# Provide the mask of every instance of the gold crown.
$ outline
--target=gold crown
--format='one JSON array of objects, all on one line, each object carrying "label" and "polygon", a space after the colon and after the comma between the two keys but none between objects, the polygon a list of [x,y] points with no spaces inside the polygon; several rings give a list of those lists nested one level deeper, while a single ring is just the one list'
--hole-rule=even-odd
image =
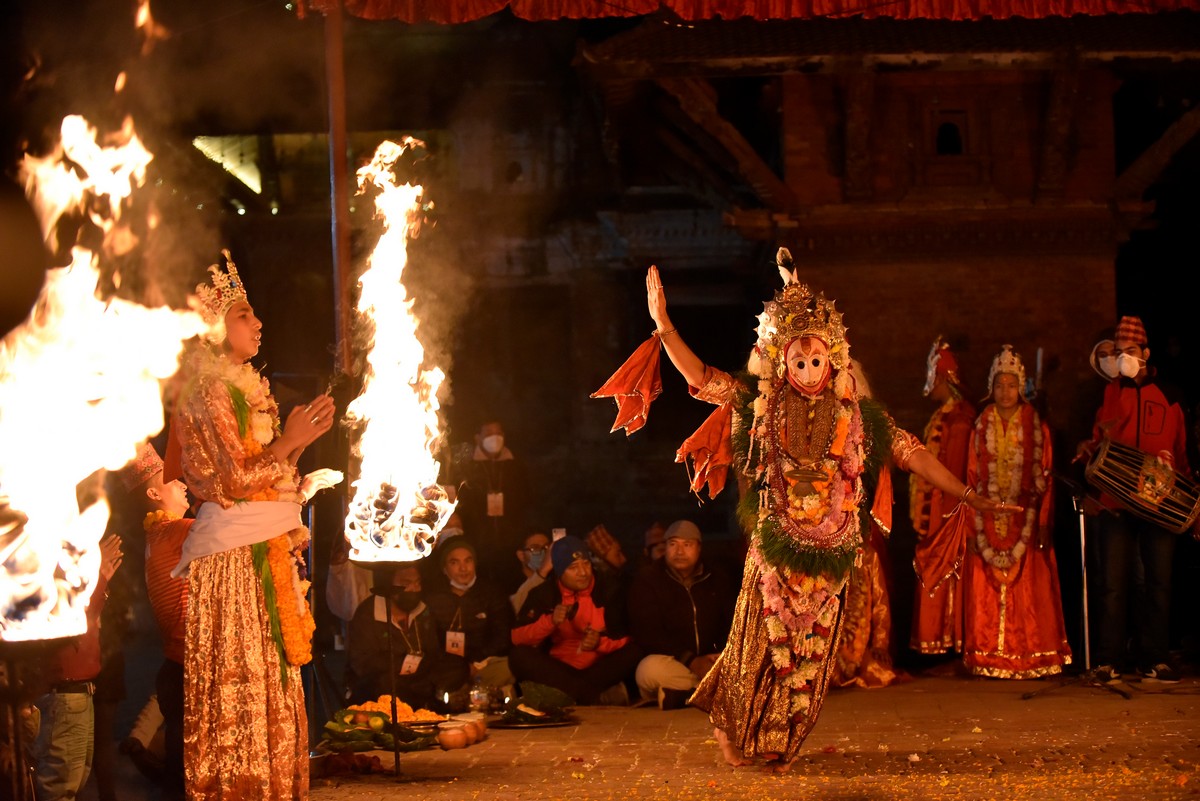
[{"label": "gold crown", "polygon": [[997,375],[1005,373],[1015,375],[1018,379],[1020,392],[1024,397],[1026,380],[1025,368],[1019,355],[1013,349],[1012,344],[1005,344],[993,360],[988,377],[988,391],[989,397],[993,390],[994,380]]},{"label": "gold crown", "polygon": [[777,358],[781,357],[784,346],[797,337],[812,336],[819,338],[829,347],[830,360],[836,369],[844,369],[850,364],[849,349],[842,314],[836,310],[835,301],[826,299],[823,294],[814,295],[810,288],[799,281],[795,270],[789,270],[793,263],[788,249],[780,247],[777,256],[777,265],[785,282],[784,288],[776,293],[772,300],[764,303],[764,311],[759,317],[758,346]]},{"label": "gold crown", "polygon": [[227,311],[235,302],[247,300],[246,292],[230,253],[227,249],[223,249],[222,253],[226,261],[226,271],[222,271],[219,265],[213,264],[207,270],[212,274],[211,285],[202,283],[197,286],[195,291],[200,301],[200,311],[206,322],[212,325],[222,322]]}]

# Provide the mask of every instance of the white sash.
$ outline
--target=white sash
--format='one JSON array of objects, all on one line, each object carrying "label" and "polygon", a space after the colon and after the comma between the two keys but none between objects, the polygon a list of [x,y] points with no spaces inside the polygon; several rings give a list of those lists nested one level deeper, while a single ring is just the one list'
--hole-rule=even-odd
[{"label": "white sash", "polygon": [[170,574],[176,578],[187,575],[189,563],[198,558],[269,540],[280,534],[303,527],[300,517],[301,504],[279,501],[256,501],[236,504],[228,510],[213,502],[203,502],[184,542],[180,561]]}]

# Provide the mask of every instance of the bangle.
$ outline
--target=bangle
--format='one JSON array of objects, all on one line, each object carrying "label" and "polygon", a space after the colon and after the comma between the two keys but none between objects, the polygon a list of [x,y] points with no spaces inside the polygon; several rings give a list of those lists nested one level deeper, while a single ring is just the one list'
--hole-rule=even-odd
[{"label": "bangle", "polygon": [[678,330],[674,327],[670,328],[670,329],[663,331],[656,330],[655,333],[661,338],[665,336],[676,332]]},{"label": "bangle", "polygon": [[971,494],[975,493],[975,489],[972,487],[967,487],[961,496],[959,501],[966,502],[968,498]]}]

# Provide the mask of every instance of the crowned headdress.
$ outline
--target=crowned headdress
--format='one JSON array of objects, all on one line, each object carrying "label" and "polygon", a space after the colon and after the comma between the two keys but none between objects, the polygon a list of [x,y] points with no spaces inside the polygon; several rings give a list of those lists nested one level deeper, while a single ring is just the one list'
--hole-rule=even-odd
[{"label": "crowned headdress", "polygon": [[758,316],[757,340],[755,351],[763,367],[769,367],[772,374],[781,375],[786,368],[782,357],[786,344],[799,337],[810,336],[819,338],[828,345],[830,362],[835,370],[845,370],[850,364],[849,345],[841,313],[836,310],[834,301],[826,299],[823,294],[814,294],[808,286],[800,281],[788,248],[780,247],[777,253],[776,263],[785,286],[775,294],[772,300],[764,303],[764,312]]},{"label": "crowned headdress", "polygon": [[1023,398],[1025,396],[1026,376],[1025,369],[1020,356],[1016,353],[1011,344],[1005,344],[993,360],[989,373],[987,390],[990,397],[994,388],[994,380],[996,376],[1005,373],[1017,376],[1019,388]]},{"label": "crowned headdress", "polygon": [[211,283],[200,283],[195,290],[200,302],[198,310],[209,324],[216,324],[222,322],[225,315],[234,303],[247,300],[245,288],[229,251],[225,248],[222,252],[227,266],[223,271],[219,264],[210,265],[208,270],[211,274]]},{"label": "crowned headdress", "polygon": [[226,265],[223,270],[219,264],[210,265],[208,270],[211,275],[210,283],[201,283],[196,286],[195,294],[190,304],[210,327],[204,338],[210,342],[219,344],[226,336],[224,321],[225,315],[234,304],[240,301],[248,301],[245,288],[229,250],[223,248],[222,252]]}]

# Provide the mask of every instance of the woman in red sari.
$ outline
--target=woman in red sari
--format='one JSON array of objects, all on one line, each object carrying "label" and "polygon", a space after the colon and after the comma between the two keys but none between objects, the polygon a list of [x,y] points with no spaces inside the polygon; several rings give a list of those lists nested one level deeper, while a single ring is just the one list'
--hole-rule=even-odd
[{"label": "woman in red sari", "polygon": [[1024,365],[1009,344],[993,360],[988,385],[993,400],[976,419],[969,456],[967,484],[990,499],[1022,507],[1021,513],[976,511],[974,537],[969,537],[964,579],[964,664],[972,674],[998,678],[1024,679],[1056,674],[1072,660],[1065,630],[1057,568],[1051,536],[1053,494],[1051,481],[1052,457],[1050,429],[1021,394],[1025,384]]}]

